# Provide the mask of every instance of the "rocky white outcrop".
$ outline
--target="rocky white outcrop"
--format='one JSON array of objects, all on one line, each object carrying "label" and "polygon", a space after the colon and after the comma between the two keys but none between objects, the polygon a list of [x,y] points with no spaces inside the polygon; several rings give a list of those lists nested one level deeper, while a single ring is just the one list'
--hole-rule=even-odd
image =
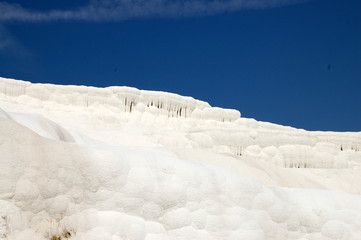
[{"label": "rocky white outcrop", "polygon": [[207,103],[173,94],[143,91],[125,87],[98,88],[37,84],[0,78],[0,239],[36,240],[55,239],[113,240],[118,239],[146,240],[157,239],[328,239],[361,239],[361,157],[360,153],[361,133],[312,132],[239,117],[238,111],[210,107]]},{"label": "rocky white outcrop", "polygon": [[44,105],[44,102],[55,103],[61,108],[66,109],[68,105],[86,108],[96,107],[100,105],[113,110],[115,113],[119,111],[126,112],[138,111],[141,112],[148,111],[154,114],[163,115],[171,117],[198,117],[220,121],[234,121],[241,117],[239,111],[219,108],[211,108],[209,104],[205,102],[197,100],[191,97],[186,97],[171,93],[139,90],[135,88],[127,87],[115,87],[99,88],[83,86],[66,86],[47,84],[33,84],[29,82],[3,78],[0,78],[0,93],[6,98],[29,98],[29,104],[39,107]]}]

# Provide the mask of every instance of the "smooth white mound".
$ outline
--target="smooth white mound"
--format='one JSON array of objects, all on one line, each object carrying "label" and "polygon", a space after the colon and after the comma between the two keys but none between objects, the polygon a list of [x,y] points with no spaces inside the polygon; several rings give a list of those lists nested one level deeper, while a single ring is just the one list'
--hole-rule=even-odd
[{"label": "smooth white mound", "polygon": [[[195,113],[203,107],[193,107],[191,116],[164,114],[143,103],[141,111],[134,105],[132,111],[123,111],[106,103],[96,102],[90,106],[70,104],[77,99],[89,98],[89,89],[85,87],[70,87],[32,84],[5,79],[0,86],[0,144],[0,239],[50,239],[54,236],[59,236],[63,239],[147,239],[341,239],[361,239],[361,156],[358,150],[361,145],[360,133],[311,132],[235,117],[227,119],[217,117],[210,106],[203,102],[206,110],[201,113]],[[153,104],[162,104],[169,95],[165,93],[149,92]],[[199,101],[177,96],[177,106],[189,106]],[[130,88],[121,88],[124,95],[120,99],[128,99],[138,91]],[[104,91],[91,88],[91,94]],[[233,112],[215,108],[214,112]],[[48,95],[43,94],[44,89],[50,89]],[[39,89],[28,92],[34,86]]]}]

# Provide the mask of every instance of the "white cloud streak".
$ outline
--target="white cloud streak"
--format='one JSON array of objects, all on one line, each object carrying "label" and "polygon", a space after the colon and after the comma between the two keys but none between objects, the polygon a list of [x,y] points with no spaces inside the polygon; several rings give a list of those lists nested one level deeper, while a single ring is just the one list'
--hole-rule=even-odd
[{"label": "white cloud streak", "polygon": [[234,12],[247,9],[261,9],[279,7],[286,5],[301,3],[309,0],[91,0],[88,4],[80,8],[69,10],[61,10],[39,11],[26,9],[19,5],[0,1],[0,21],[4,22],[9,21],[30,21],[34,22],[43,21],[75,20],[86,21],[120,21],[135,18],[146,18],[157,17],[176,18],[196,16],[200,16],[215,15],[230,12]]}]

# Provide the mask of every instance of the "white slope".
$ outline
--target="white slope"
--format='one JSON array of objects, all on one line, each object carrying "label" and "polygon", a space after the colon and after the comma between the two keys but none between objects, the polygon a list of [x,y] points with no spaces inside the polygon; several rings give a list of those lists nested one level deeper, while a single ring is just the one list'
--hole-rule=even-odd
[{"label": "white slope", "polygon": [[60,86],[45,84],[32,84],[28,82],[0,78],[0,171],[0,239],[51,239],[55,236],[66,239],[237,239],[361,239],[361,133],[312,132],[241,118],[238,111],[210,107],[207,103],[170,93],[144,91],[125,87],[113,87],[102,89],[80,86]]}]

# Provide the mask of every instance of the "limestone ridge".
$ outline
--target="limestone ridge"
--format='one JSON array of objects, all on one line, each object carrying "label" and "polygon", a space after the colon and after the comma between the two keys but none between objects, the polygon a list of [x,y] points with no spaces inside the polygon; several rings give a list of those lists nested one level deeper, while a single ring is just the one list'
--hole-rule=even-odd
[{"label": "limestone ridge", "polygon": [[0,93],[9,98],[22,96],[25,98],[31,98],[31,103],[35,105],[41,105],[45,101],[53,102],[64,107],[71,105],[86,108],[90,108],[94,106],[102,106],[116,112],[131,112],[135,111],[142,112],[151,112],[152,114],[163,115],[170,117],[175,117],[188,118],[188,117],[214,120],[219,121],[234,121],[240,118],[240,112],[236,110],[211,107],[208,103],[189,97],[181,96],[177,94],[157,91],[150,91],[140,90],[136,88],[121,86],[100,88],[84,86],[43,84],[34,84],[30,82],[4,78],[0,78]]},{"label": "limestone ridge", "polygon": [[[28,106],[34,109],[46,109],[50,111],[57,111],[63,115],[67,113],[87,115],[95,121],[119,126],[119,122],[132,123],[138,126],[148,126],[156,132],[156,144],[168,147],[188,147],[235,155],[241,157],[250,157],[278,167],[293,168],[359,168],[361,156],[361,132],[313,132],[245,118],[240,118],[240,113],[234,110],[212,107],[205,102],[171,93],[152,91],[145,91],[129,87],[114,87],[100,88],[81,86],[67,86],[48,84],[34,84],[29,82],[10,79],[0,78],[0,100]],[[26,122],[39,123],[36,129],[42,129],[40,135],[53,139],[59,139],[72,140],[61,127],[54,127],[54,123],[38,117],[28,117]],[[165,130],[178,133],[178,137],[171,137]],[[13,120],[24,119],[24,117],[18,117],[12,113]]]}]

